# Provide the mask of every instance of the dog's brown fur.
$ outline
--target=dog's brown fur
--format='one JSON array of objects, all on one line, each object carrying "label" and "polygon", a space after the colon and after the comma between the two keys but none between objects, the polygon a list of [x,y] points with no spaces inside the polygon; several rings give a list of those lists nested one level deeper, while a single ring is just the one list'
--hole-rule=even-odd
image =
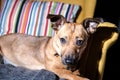
[{"label": "dog's brown fur", "polygon": [[84,20],[83,23],[79,24],[80,23],[68,23],[64,17],[60,15],[50,15],[49,13],[48,17],[51,21],[53,25],[53,29],[55,30],[55,35],[52,37],[38,37],[22,34],[16,33],[5,35],[0,37],[0,53],[3,57],[5,61],[6,62],[12,64],[16,66],[20,66],[31,69],[46,69],[51,71],[55,73],[62,78],[64,78],[70,80],[87,80],[87,78],[85,78],[75,75],[74,73],[76,70],[76,66],[81,57],[83,52],[85,49],[87,45],[87,41],[90,35],[91,34],[95,32],[98,24],[99,24],[100,20],[98,19],[89,18]]}]

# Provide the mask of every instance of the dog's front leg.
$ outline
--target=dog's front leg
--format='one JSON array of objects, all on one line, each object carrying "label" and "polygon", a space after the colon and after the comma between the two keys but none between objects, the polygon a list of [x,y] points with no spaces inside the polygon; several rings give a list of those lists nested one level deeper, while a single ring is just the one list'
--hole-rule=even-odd
[{"label": "dog's front leg", "polygon": [[77,75],[81,75],[80,74],[79,70],[75,70],[73,73],[73,74]]},{"label": "dog's front leg", "polygon": [[63,69],[55,69],[57,68],[51,70],[61,78],[64,78],[66,80],[89,80],[89,79],[75,75],[74,73],[69,70]]}]

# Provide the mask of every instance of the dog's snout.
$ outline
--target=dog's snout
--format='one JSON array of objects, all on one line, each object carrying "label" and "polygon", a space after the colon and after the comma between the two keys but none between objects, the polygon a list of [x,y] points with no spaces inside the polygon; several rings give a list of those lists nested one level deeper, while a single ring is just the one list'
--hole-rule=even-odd
[{"label": "dog's snout", "polygon": [[75,64],[75,60],[74,56],[71,56],[69,55],[65,57],[64,62],[66,65],[74,65]]},{"label": "dog's snout", "polygon": [[65,63],[68,65],[70,65],[74,64],[74,60],[72,59],[65,59]]}]

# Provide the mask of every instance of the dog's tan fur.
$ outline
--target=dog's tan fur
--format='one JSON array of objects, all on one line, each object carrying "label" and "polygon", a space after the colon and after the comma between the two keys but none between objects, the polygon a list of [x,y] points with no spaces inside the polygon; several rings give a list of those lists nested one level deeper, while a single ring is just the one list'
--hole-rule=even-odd
[{"label": "dog's tan fur", "polygon": [[59,77],[64,78],[70,80],[87,80],[87,78],[84,78],[76,75],[73,73],[77,70],[76,69],[77,64],[81,57],[83,52],[85,49],[87,45],[87,41],[90,35],[96,31],[96,28],[100,20],[96,19],[92,19],[92,18],[84,20],[83,23],[79,24],[80,23],[68,23],[63,16],[59,15],[48,15],[48,17],[51,21],[53,25],[53,29],[55,30],[55,35],[52,37],[38,37],[22,34],[16,33],[5,35],[0,37],[0,53],[3,57],[6,62],[12,64],[16,66],[20,66],[31,69],[46,69],[51,71],[57,74]]}]

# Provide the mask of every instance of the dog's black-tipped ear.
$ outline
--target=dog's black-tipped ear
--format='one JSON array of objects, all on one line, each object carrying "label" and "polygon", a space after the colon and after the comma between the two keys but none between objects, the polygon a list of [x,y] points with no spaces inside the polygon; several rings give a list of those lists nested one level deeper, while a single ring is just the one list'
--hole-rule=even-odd
[{"label": "dog's black-tipped ear", "polygon": [[54,30],[58,30],[61,26],[62,25],[66,22],[66,19],[61,15],[48,14],[47,19],[51,19],[50,20],[52,23],[52,27]]},{"label": "dog's black-tipped ear", "polygon": [[103,22],[105,21],[101,18],[87,18],[83,21],[83,25],[85,29],[86,29],[89,34],[93,34],[97,29],[98,24],[102,22]]}]

